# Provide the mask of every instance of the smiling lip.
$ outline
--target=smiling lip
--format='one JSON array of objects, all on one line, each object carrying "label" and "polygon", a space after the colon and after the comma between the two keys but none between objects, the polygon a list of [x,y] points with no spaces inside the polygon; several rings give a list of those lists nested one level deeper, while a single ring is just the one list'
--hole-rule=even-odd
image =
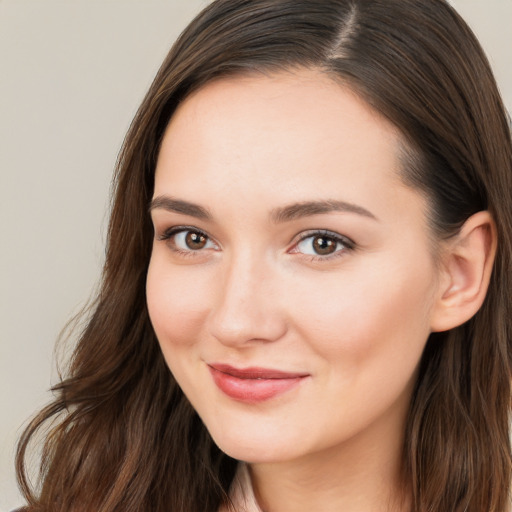
[{"label": "smiling lip", "polygon": [[304,373],[290,373],[277,370],[254,367],[240,369],[222,364],[214,364],[208,365],[211,374],[215,383],[221,391],[234,400],[251,403],[256,403],[268,400],[293,388],[310,374]]}]

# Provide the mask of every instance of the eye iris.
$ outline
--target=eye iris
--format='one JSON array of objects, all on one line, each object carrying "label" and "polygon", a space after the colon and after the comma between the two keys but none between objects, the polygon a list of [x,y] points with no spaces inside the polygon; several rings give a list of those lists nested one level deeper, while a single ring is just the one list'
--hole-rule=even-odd
[{"label": "eye iris", "polygon": [[316,236],[313,241],[313,247],[316,253],[321,255],[325,255],[334,253],[336,249],[337,245],[337,241],[331,238],[323,236]]},{"label": "eye iris", "polygon": [[202,249],[206,244],[207,240],[206,236],[200,233],[194,232],[190,232],[186,234],[185,240],[186,244],[189,249],[194,250]]}]

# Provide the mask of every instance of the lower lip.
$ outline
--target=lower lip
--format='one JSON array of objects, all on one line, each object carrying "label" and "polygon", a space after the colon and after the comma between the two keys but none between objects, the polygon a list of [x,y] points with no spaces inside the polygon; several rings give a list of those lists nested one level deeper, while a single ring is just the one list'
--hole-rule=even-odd
[{"label": "lower lip", "polygon": [[239,378],[215,369],[216,368],[209,367],[212,376],[215,383],[221,391],[231,398],[238,401],[249,403],[257,403],[269,400],[290,390],[298,386],[305,377],[277,378]]}]

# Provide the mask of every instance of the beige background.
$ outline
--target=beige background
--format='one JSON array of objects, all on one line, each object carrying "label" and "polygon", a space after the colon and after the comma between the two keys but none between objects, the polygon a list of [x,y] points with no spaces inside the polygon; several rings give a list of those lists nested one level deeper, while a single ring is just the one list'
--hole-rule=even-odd
[{"label": "beige background", "polygon": [[[13,461],[14,442],[25,419],[49,399],[48,387],[55,379],[52,357],[54,341],[68,318],[86,301],[98,277],[102,261],[110,176],[121,141],[132,117],[168,48],[179,32],[208,0],[0,0],[0,283],[0,511],[6,511],[21,503],[14,480]],[[508,107],[512,110],[512,0],[454,0],[455,5],[476,31],[489,55]]]}]

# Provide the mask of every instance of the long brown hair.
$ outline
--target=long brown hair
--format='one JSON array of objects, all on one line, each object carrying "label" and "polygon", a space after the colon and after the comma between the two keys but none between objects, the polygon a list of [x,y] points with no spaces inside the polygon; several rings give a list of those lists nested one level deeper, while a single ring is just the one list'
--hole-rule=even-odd
[{"label": "long brown hair", "polygon": [[[429,197],[432,229],[437,237],[450,237],[475,211],[490,210],[497,227],[499,245],[489,291],[482,309],[467,323],[448,332],[432,335],[425,348],[407,422],[403,457],[404,483],[412,493],[413,512],[504,512],[507,508],[511,475],[509,432],[512,322],[512,143],[505,111],[486,57],[468,26],[444,0],[217,0],[205,9],[184,31],[163,63],[128,132],[117,165],[106,258],[101,287],[79,339],[66,377],[54,387],[55,399],[28,426],[19,442],[17,462],[18,477],[30,511],[73,512],[214,511],[225,501],[238,463],[219,451],[167,368],[149,321],[145,300],[145,284],[153,234],[147,207],[152,195],[155,165],[163,133],[177,105],[192,91],[212,80],[228,75],[313,66],[347,85],[398,128],[404,136],[403,181]],[[42,458],[39,490],[32,492],[24,465],[28,444],[43,427],[48,428]]]}]

